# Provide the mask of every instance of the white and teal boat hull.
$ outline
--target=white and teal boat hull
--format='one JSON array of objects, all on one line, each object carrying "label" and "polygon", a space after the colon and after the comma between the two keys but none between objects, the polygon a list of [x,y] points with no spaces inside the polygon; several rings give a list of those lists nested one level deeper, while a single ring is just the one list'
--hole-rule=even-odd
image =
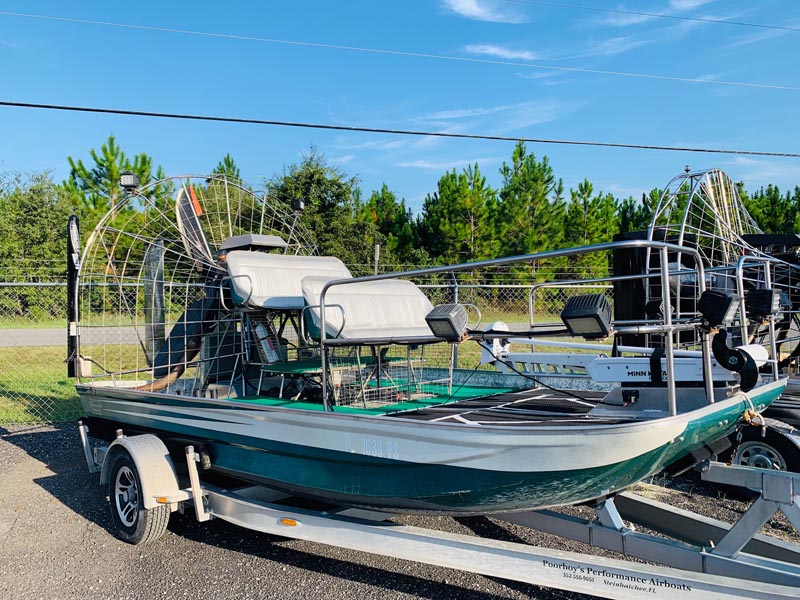
[{"label": "white and teal boat hull", "polygon": [[153,432],[165,439],[190,440],[205,447],[214,471],[291,493],[343,504],[394,511],[463,514],[506,512],[580,503],[619,491],[657,472],[708,443],[731,434],[740,425],[747,409],[763,410],[783,391],[786,381],[777,381],[678,415],[646,419],[634,412],[625,422],[576,424],[542,423],[490,425],[407,418],[402,414],[383,415],[301,409],[233,400],[217,400],[138,391],[118,387],[77,385],[85,412],[95,427],[122,427],[127,433]]}]

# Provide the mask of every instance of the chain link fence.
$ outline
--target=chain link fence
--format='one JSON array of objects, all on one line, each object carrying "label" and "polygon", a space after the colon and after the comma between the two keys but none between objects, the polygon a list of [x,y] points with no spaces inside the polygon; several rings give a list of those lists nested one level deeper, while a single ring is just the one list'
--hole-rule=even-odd
[{"label": "chain link fence", "polygon": [[[66,278],[63,263],[26,264],[17,260],[13,265],[0,264],[0,425],[70,421],[80,416],[80,404],[66,369]],[[496,321],[504,321],[515,329],[530,323],[558,323],[561,309],[572,294],[598,292],[577,286],[546,286],[533,283],[520,284],[520,273],[498,269],[473,274],[460,274],[457,280],[448,274],[416,279],[434,305],[455,302],[472,305],[478,308],[482,328]],[[350,266],[354,275],[372,274],[372,266]],[[420,268],[401,265],[390,269],[396,272]],[[471,313],[470,326],[478,325],[478,312]],[[561,279],[572,279],[571,273],[560,274]]]},{"label": "chain link fence", "polygon": [[72,383],[67,377],[65,361],[66,355],[66,289],[64,262],[23,261],[19,260],[12,263],[0,263],[0,425],[7,424],[54,422],[70,420],[78,416],[79,405]]}]

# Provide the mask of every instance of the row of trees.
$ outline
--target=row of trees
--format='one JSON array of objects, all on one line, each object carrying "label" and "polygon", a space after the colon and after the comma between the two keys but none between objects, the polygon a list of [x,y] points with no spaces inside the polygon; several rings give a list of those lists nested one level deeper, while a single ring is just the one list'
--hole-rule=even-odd
[{"label": "row of trees", "polygon": [[[315,151],[266,182],[267,189],[278,201],[305,200],[309,208],[304,216],[311,230],[315,232],[322,252],[342,257],[347,263],[371,263],[374,243],[382,244],[382,264],[387,265],[444,264],[531,253],[566,247],[610,241],[616,233],[643,230],[649,225],[661,193],[657,187],[637,200],[631,197],[620,199],[598,190],[586,179],[567,192],[545,155],[540,161],[523,143],[517,143],[509,162],[504,162],[500,169],[502,180],[499,190],[490,186],[478,163],[459,171],[454,169],[440,176],[436,190],[426,196],[419,215],[413,215],[406,203],[385,184],[364,200],[356,179],[331,166]],[[800,186],[783,194],[775,184],[760,189],[750,196],[740,183],[739,191],[746,207],[765,232],[790,232],[800,229]],[[602,275],[608,266],[599,255],[579,257],[562,265],[578,275]]]},{"label": "row of trees", "polygon": [[[416,265],[470,261],[608,241],[616,233],[646,228],[661,191],[654,189],[640,199],[620,199],[596,189],[587,179],[567,191],[546,156],[539,159],[521,143],[516,144],[510,159],[499,168],[502,181],[498,190],[489,185],[478,164],[444,173],[416,216],[387,184],[364,198],[358,179],[327,163],[316,150],[263,182],[272,201],[289,203],[294,199],[302,199],[307,207],[301,218],[315,235],[320,252],[340,257],[349,264],[371,264],[375,245],[380,243],[382,265]],[[78,213],[86,232],[123,197],[118,178],[122,172],[131,171],[144,183],[164,177],[163,169],[144,153],[129,158],[112,135],[98,150],[91,150],[88,162],[69,157],[70,177],[58,184],[46,173],[24,178],[8,176],[0,178],[0,266],[2,278],[15,280],[22,265],[63,260],[64,230],[67,214]],[[795,231],[800,225],[800,186],[788,193],[771,184],[750,195],[740,189],[748,209],[766,232]],[[608,267],[590,256],[567,265],[582,275],[599,275]],[[240,172],[233,158],[227,154],[212,171],[239,179]]]}]

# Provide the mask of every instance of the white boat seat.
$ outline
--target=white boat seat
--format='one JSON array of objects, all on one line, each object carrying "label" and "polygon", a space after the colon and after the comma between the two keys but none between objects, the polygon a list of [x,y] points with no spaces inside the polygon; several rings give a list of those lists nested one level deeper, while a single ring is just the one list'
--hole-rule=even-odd
[{"label": "white boat seat", "polygon": [[[345,340],[361,340],[367,343],[380,340],[401,341],[411,338],[425,338],[428,342],[435,339],[424,318],[434,307],[423,292],[412,282],[405,280],[382,280],[341,285],[329,289],[325,298],[326,339],[334,338],[341,329],[338,338]],[[320,318],[320,297],[323,287],[332,277],[307,276],[302,281],[302,290],[311,318],[310,328],[312,336],[318,337]],[[344,328],[342,321],[344,314]]]},{"label": "white boat seat", "polygon": [[225,256],[231,281],[233,300],[236,304],[256,308],[264,308],[278,310],[301,310],[305,305],[301,282],[307,276],[322,276],[328,279],[352,278],[351,273],[339,258],[332,257],[300,256],[236,250],[230,252]]}]

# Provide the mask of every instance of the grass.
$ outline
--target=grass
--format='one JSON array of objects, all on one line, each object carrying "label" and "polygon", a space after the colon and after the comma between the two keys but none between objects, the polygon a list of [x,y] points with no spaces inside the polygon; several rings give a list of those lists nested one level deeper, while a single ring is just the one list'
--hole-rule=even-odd
[{"label": "grass", "polygon": [[14,318],[0,318],[0,330],[9,329],[62,329],[66,330],[67,324],[66,318],[30,319],[16,317]]},{"label": "grass", "polygon": [[0,348],[0,424],[70,421],[80,416],[80,404],[71,380],[66,376],[65,349],[62,345],[54,347],[20,347]]},{"label": "grass", "polygon": [[[487,308],[481,309],[481,325],[482,327],[496,321],[503,321],[507,323],[529,323],[529,315],[527,309],[524,311],[507,311]],[[468,310],[468,314],[470,318],[470,325],[474,325],[475,317],[474,310]],[[537,321],[547,320],[549,319],[537,319]]]}]

